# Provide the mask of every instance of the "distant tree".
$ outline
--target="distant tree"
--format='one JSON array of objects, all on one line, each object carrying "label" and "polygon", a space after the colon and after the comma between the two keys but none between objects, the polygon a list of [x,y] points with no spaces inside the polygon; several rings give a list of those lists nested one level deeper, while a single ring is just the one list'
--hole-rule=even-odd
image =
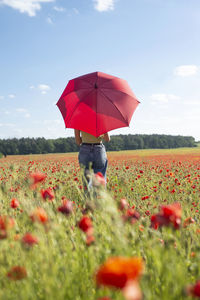
[{"label": "distant tree", "polygon": [[54,153],[55,147],[54,142],[51,138],[51,140],[47,140],[46,143],[46,149],[47,153]]},{"label": "distant tree", "polygon": [[137,149],[143,149],[144,147],[144,141],[141,135],[136,135],[136,137],[135,137],[137,141],[137,145],[138,145]]},{"label": "distant tree", "polygon": [[39,154],[40,152],[40,148],[39,144],[36,139],[32,138],[31,143],[31,148],[32,154]]},{"label": "distant tree", "polygon": [[107,150],[111,150],[118,151],[124,149],[124,145],[122,136],[115,136],[115,138],[113,139],[111,138],[110,142],[106,144],[106,146]]},{"label": "distant tree", "polygon": [[47,151],[46,142],[45,138],[41,137],[43,138],[37,138],[37,142],[39,145],[39,152],[40,154],[44,154],[49,153]]},{"label": "distant tree", "polygon": [[124,145],[123,149],[128,150],[134,149],[138,149],[138,141],[137,137],[129,134],[129,135],[123,137],[124,141]]},{"label": "distant tree", "polygon": [[166,136],[162,136],[160,139],[160,141],[159,148],[163,149],[167,149],[168,147],[168,142]]},{"label": "distant tree", "polygon": [[[168,148],[189,147],[195,147],[197,144],[194,138],[190,136],[183,136],[159,135],[155,134],[149,135],[132,135],[119,135],[111,136],[111,141],[105,144],[108,151],[130,150],[135,149],[162,148],[166,149]],[[31,154],[54,153],[59,153],[74,152],[79,150],[79,147],[76,145],[74,137],[70,137],[68,138],[49,139],[41,138],[36,138],[6,139],[0,140],[0,151],[3,155],[24,154]]]}]

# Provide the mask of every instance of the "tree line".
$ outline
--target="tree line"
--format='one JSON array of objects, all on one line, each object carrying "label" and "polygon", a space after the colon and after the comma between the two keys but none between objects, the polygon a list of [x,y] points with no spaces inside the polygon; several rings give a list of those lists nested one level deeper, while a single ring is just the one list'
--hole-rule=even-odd
[{"label": "tree line", "polygon": [[[190,147],[195,147],[196,145],[195,139],[191,136],[182,136],[162,135],[154,134],[150,135],[140,134],[133,135],[129,134],[130,135],[117,135],[111,136],[110,142],[105,144],[107,151],[131,150],[138,149],[165,149],[169,148]],[[77,152],[80,148],[76,145],[74,137],[69,137],[67,138],[48,139],[42,138],[24,138],[0,139],[0,151],[4,156],[8,155],[29,154],[37,154],[56,153]]]}]

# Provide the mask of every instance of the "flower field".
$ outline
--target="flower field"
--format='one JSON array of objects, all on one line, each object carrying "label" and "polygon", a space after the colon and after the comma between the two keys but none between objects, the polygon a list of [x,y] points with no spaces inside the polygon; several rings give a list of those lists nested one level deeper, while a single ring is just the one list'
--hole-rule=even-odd
[{"label": "flower field", "polygon": [[131,300],[175,300],[200,298],[200,148],[192,149],[128,151],[108,153],[107,189],[100,173],[93,177],[93,190],[89,192],[85,191],[82,173],[78,164],[77,154],[34,155],[24,156],[11,156],[0,159],[0,299],[6,300],[11,299],[25,300],[29,299],[90,300],[122,299]]}]

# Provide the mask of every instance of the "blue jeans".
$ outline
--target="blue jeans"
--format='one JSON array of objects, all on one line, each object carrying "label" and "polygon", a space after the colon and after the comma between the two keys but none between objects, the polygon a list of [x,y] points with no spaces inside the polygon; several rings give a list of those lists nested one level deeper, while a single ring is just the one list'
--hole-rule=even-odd
[{"label": "blue jeans", "polygon": [[84,167],[84,173],[86,177],[87,181],[89,181],[87,177],[87,173],[89,172],[90,166],[93,170],[95,174],[96,173],[101,172],[105,179],[106,181],[106,174],[107,164],[108,162],[105,147],[103,144],[97,145],[90,144],[92,145],[81,145],[78,157],[79,163],[81,167]]}]

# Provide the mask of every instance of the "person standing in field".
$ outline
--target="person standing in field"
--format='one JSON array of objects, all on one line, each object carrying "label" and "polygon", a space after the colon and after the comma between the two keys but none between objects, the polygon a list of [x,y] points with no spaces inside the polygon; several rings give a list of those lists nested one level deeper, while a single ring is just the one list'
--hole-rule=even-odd
[{"label": "person standing in field", "polygon": [[78,158],[80,166],[84,168],[84,174],[87,181],[89,184],[90,178],[89,179],[90,168],[92,168],[95,174],[96,173],[101,172],[105,179],[106,182],[106,175],[107,165],[108,163],[107,156],[104,144],[102,142],[103,140],[107,142],[111,141],[110,140],[110,137],[108,133],[106,133],[98,137],[96,137],[88,133],[78,130],[74,129],[76,145],[80,146],[80,148]]}]

